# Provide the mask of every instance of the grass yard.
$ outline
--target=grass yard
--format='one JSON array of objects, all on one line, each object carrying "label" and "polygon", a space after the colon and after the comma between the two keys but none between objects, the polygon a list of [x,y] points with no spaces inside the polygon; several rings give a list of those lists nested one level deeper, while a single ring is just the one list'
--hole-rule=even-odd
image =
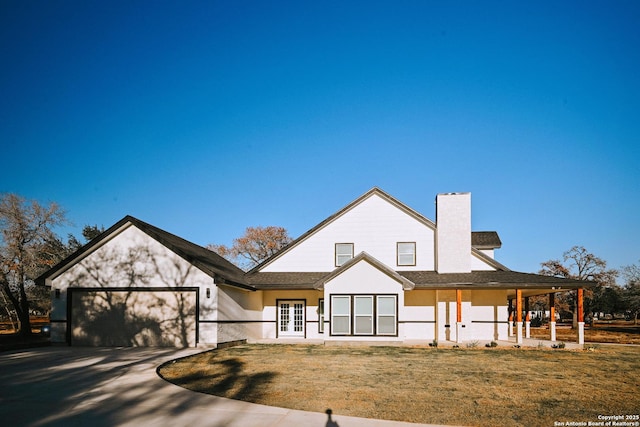
[{"label": "grass yard", "polygon": [[577,351],[544,349],[478,348],[445,349],[406,347],[359,347],[292,345],[244,345],[205,352],[164,365],[159,371],[160,375],[170,382],[195,391],[273,406],[319,412],[330,408],[336,416],[343,415],[425,423],[480,426],[554,426],[554,422],[598,422],[598,415],[631,415],[640,413],[640,347],[600,345],[595,351]]}]

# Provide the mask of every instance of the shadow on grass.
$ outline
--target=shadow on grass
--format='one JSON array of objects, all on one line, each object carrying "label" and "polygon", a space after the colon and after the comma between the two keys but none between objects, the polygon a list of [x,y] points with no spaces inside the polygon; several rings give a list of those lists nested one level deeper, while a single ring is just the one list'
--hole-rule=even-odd
[{"label": "shadow on grass", "polygon": [[199,370],[176,369],[176,362],[179,366],[180,361],[166,363],[158,368],[157,372],[160,377],[169,382],[184,388],[202,393],[233,399],[251,402],[258,402],[264,396],[272,382],[278,374],[270,371],[248,374],[243,371],[245,363],[236,358],[230,358],[222,360],[218,360],[212,355],[210,363],[218,365],[215,372],[203,372]]}]

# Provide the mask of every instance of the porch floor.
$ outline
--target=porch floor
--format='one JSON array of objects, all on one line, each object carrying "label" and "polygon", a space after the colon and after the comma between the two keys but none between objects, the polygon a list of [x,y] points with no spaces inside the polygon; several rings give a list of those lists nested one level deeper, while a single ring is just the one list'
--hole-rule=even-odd
[{"label": "porch floor", "polygon": [[[300,344],[315,345],[338,346],[396,346],[419,347],[429,347],[432,342],[431,340],[378,341],[364,341],[342,340],[338,341],[318,339],[309,339],[281,338],[279,339],[269,339],[249,340],[248,343],[265,344]],[[461,348],[476,347],[484,347],[492,342],[489,340],[470,340],[459,343],[453,341],[438,341],[438,347],[452,348],[457,345]],[[523,338],[523,342],[520,347],[539,348],[537,347],[551,348],[555,345],[559,345],[562,341],[557,341],[553,342],[548,339],[532,338]],[[495,341],[500,348],[513,347],[517,344],[515,335],[507,340],[499,340]],[[575,342],[564,342],[566,349],[583,349],[584,346]]]}]

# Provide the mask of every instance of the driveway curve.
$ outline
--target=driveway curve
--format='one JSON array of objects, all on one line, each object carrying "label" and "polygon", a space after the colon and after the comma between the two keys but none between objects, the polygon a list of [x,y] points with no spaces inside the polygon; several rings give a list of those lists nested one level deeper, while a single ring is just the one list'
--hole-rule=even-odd
[{"label": "driveway curve", "polygon": [[315,413],[265,406],[193,392],[164,381],[155,372],[162,363],[203,351],[200,349],[120,348],[46,347],[0,353],[0,424],[20,427],[63,426],[78,426],[105,427],[109,426],[200,427],[354,427],[428,426],[424,424],[403,423]]}]

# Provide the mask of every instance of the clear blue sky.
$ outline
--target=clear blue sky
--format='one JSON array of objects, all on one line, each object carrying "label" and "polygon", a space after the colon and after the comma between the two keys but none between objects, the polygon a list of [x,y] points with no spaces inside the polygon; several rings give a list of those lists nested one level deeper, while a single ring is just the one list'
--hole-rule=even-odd
[{"label": "clear blue sky", "polygon": [[540,262],[557,257],[574,245],[582,245],[616,268],[640,261],[640,1],[532,2],[350,1],[39,1],[5,0],[0,2],[0,192],[13,192],[42,202],[57,201],[76,226],[67,229],[79,236],[83,224],[109,225],[130,214],[201,245],[230,242],[251,225],[282,225],[295,238],[376,185],[433,220],[435,195],[440,192],[471,191],[473,230],[498,230],[504,244],[495,257],[515,271],[537,272]]}]

